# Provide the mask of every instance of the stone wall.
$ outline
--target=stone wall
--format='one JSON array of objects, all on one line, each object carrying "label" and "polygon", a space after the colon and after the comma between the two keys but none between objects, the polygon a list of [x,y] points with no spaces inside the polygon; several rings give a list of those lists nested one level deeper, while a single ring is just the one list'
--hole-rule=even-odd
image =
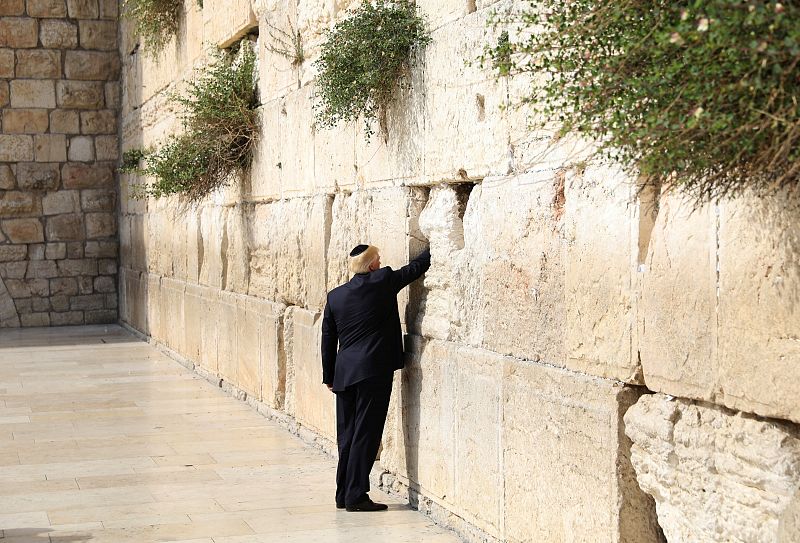
[{"label": "stone wall", "polygon": [[[156,59],[149,58],[122,22],[122,149],[151,145],[180,127],[165,100],[205,60],[204,42],[227,46],[239,36],[258,34],[261,135],[252,174],[187,210],[177,199],[137,200],[130,197],[131,176],[121,182],[121,319],[257,404],[280,414],[330,448],[335,436],[334,400],[321,383],[319,352],[321,317],[326,291],[347,280],[346,253],[360,241],[380,246],[383,264],[399,268],[429,243],[433,264],[424,279],[399,295],[408,352],[406,370],[397,373],[376,483],[406,495],[414,504],[471,541],[661,541],[723,541],[736,530],[711,531],[695,510],[744,484],[730,475],[739,465],[764,485],[711,511],[752,520],[760,507],[772,523],[762,541],[796,541],[798,479],[795,442],[800,417],[798,211],[779,199],[727,201],[692,212],[677,194],[662,196],[646,192],[616,167],[583,161],[592,145],[529,130],[530,111],[512,107],[529,82],[500,78],[470,62],[496,37],[486,22],[492,11],[511,2],[417,0],[434,40],[419,56],[387,115],[387,130],[367,141],[359,123],[326,130],[313,126],[314,67],[324,32],[355,3],[344,0],[239,0],[227,3],[187,0],[177,39]],[[647,406],[669,396],[696,415],[697,434],[684,444],[697,452],[694,462],[675,467],[665,443],[677,450],[676,407],[662,422]],[[300,31],[307,59],[298,66],[270,49],[274,26],[289,31],[289,23]],[[761,448],[738,450],[737,440],[754,441],[764,432],[771,437]],[[723,470],[718,449],[706,444],[717,439],[730,454]],[[752,455],[775,455],[780,465],[755,460]],[[715,495],[703,481],[720,481]]]},{"label": "stone wall", "polygon": [[3,0],[0,4],[0,186],[0,327],[64,325],[115,322],[117,318],[117,195],[115,167],[118,156],[117,118],[120,98],[117,8],[117,0]]}]

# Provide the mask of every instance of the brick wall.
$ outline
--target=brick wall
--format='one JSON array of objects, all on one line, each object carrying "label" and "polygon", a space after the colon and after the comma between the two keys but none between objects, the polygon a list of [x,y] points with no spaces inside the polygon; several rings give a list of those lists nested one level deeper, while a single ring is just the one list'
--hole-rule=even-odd
[{"label": "brick wall", "polygon": [[120,60],[117,48],[117,0],[0,0],[0,327],[39,326],[115,322],[117,317],[116,277],[118,248],[116,215],[117,195],[115,167],[118,156],[117,115],[120,94],[119,83]]}]

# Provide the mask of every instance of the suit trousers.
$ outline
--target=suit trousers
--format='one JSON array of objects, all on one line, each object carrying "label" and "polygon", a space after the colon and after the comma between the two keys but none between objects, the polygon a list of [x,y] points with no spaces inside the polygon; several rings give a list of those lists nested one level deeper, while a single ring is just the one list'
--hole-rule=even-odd
[{"label": "suit trousers", "polygon": [[337,438],[339,457],[336,479],[337,483],[336,500],[338,504],[352,505],[363,500],[370,489],[369,475],[378,451],[386,419],[392,386],[392,372],[388,374],[369,378],[347,387],[342,391],[336,393],[337,421]]}]

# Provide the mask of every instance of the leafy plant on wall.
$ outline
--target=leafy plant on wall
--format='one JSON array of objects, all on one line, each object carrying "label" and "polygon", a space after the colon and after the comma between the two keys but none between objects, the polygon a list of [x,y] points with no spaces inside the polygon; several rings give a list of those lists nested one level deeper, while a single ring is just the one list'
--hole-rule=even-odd
[{"label": "leafy plant on wall", "polygon": [[378,0],[374,2],[367,1],[345,19],[339,22],[328,32],[319,59],[314,63],[317,70],[316,120],[322,127],[331,128],[342,121],[352,121],[364,117],[367,137],[373,134],[373,121],[378,120],[392,98],[403,72],[407,68],[412,51],[425,46],[431,40],[422,18],[413,4],[407,1],[391,2]]},{"label": "leafy plant on wall", "polygon": [[136,34],[144,41],[146,51],[155,57],[164,47],[177,34],[183,0],[122,0],[122,14],[133,22]]},{"label": "leafy plant on wall", "polygon": [[537,0],[528,2],[522,11],[496,18],[495,24],[510,25],[499,42],[488,48],[482,60],[493,65],[501,75],[529,74],[533,82],[524,100],[546,121],[559,121],[562,133],[576,132],[597,141],[602,154],[616,160],[655,183],[680,188],[701,202],[739,194],[748,188],[764,195],[784,188],[796,189],[800,170],[800,81],[797,75],[800,56],[800,3],[757,0],[710,0],[704,1],[622,0],[611,2],[596,0]]},{"label": "leafy plant on wall", "polygon": [[249,169],[259,128],[257,109],[259,105],[255,85],[256,55],[250,42],[244,39],[232,52],[215,51],[210,62],[189,83],[185,93],[170,97],[180,107],[184,131],[178,135],[171,136],[158,148],[147,150],[134,149],[124,153],[121,171],[140,174],[151,179],[137,195],[159,197],[178,193],[191,202],[197,202],[218,188],[231,182],[241,173]]}]

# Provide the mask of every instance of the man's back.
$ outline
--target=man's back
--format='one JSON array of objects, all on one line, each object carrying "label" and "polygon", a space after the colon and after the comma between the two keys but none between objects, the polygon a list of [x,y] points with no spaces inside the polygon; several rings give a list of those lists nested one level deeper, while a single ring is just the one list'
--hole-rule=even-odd
[{"label": "man's back", "polygon": [[430,267],[430,253],[426,250],[409,264],[395,271],[388,266],[372,272],[355,274],[349,282],[330,291],[327,298],[322,328],[323,383],[332,384],[334,392],[367,378],[389,373],[403,367],[401,328],[396,296],[400,290],[421,276]]}]

